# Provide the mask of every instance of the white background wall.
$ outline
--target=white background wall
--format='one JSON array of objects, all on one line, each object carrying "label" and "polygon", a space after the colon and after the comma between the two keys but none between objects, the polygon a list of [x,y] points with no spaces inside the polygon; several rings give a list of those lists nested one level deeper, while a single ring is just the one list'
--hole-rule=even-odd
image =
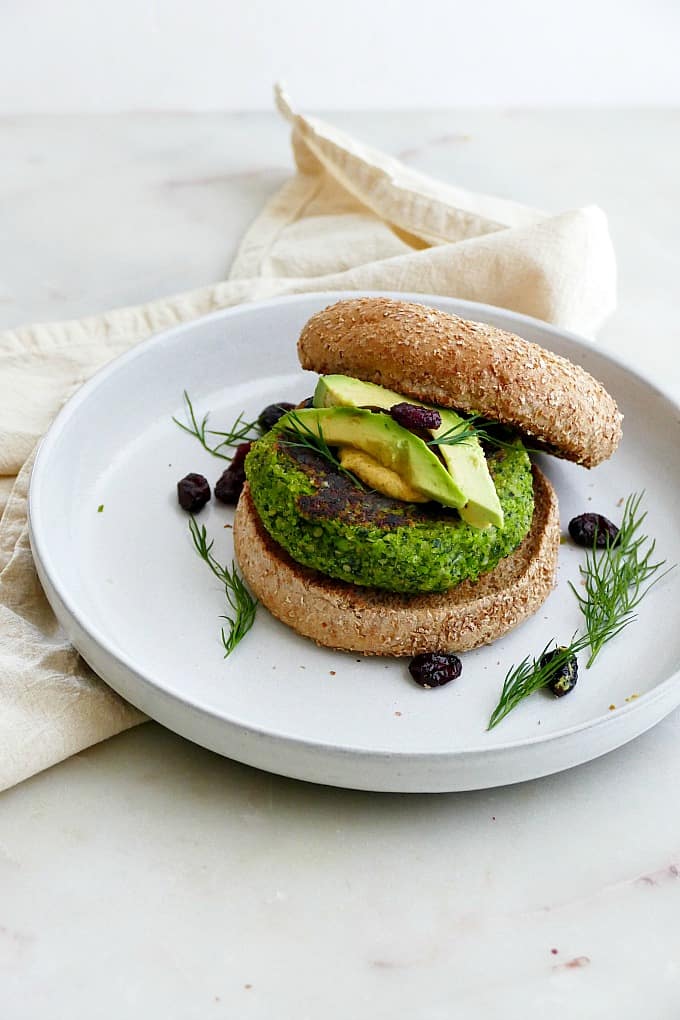
[{"label": "white background wall", "polygon": [[135,0],[0,0],[0,113],[188,109],[269,109],[272,80],[283,77],[299,105],[311,108],[657,104],[680,104],[680,0],[410,0]]}]

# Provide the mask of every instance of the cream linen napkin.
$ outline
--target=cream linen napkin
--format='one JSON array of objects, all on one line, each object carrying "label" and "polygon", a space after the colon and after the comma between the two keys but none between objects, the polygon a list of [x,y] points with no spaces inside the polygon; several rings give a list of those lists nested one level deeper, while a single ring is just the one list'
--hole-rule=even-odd
[{"label": "cream linen napkin", "polygon": [[82,749],[144,720],[141,714],[121,700],[92,673],[67,642],[43,594],[32,563],[27,536],[26,505],[33,449],[66,398],[100,366],[155,332],[222,307],[282,294],[335,289],[386,289],[442,294],[497,304],[589,335],[613,309],[615,300],[615,262],[604,213],[594,206],[552,215],[434,181],[361,144],[319,120],[296,115],[282,90],[276,91],[279,111],[290,121],[297,174],[270,201],[244,238],[228,281],[140,307],[127,308],[76,321],[16,329],[0,334],[0,507],[5,506],[0,523],[0,790]]}]

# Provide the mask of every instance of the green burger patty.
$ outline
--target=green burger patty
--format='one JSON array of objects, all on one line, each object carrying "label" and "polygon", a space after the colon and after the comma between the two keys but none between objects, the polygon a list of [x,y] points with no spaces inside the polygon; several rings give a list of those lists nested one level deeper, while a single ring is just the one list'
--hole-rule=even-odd
[{"label": "green burger patty", "polygon": [[298,563],[351,583],[405,593],[445,591],[466,579],[474,579],[493,568],[519,545],[530,529],[533,512],[533,482],[529,457],[519,439],[514,447],[497,450],[488,456],[488,463],[504,513],[505,528],[477,529],[462,521],[457,512],[432,503],[418,504],[389,499],[378,492],[361,490],[331,464],[310,450],[290,446],[281,430],[275,428],[256,442],[246,459],[245,469],[254,503],[265,529]]}]

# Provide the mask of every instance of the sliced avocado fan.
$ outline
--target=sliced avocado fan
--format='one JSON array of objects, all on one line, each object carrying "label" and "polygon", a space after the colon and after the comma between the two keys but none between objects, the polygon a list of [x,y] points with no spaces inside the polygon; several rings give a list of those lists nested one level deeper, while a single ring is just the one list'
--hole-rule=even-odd
[{"label": "sliced avocado fan", "polygon": [[[448,507],[459,508],[465,505],[466,497],[438,458],[421,438],[401,426],[388,415],[373,413],[369,410],[346,407],[296,409],[294,413],[299,423],[313,434],[321,432],[326,445],[338,447],[352,447],[363,451],[380,464],[402,477],[407,483],[430,499]],[[279,423],[285,428],[286,416]]]},{"label": "sliced avocado fan", "polygon": [[[463,520],[475,527],[482,528],[491,525],[503,528],[503,511],[478,437],[471,435],[463,442],[452,445],[440,444],[438,448],[446,465],[446,469],[428,444],[389,418],[399,432],[391,430],[382,435],[388,441],[404,432],[420,442],[411,450],[411,458],[398,459],[410,473],[401,475],[409,485],[445,505],[455,507]],[[378,385],[341,375],[328,375],[320,378],[313,399],[314,409],[379,407],[388,411],[393,405],[404,401],[422,406],[433,407]],[[424,458],[423,470],[427,472],[428,484],[433,478],[430,457],[434,459],[444,475],[451,479],[456,490],[458,502],[454,502],[441,496],[453,490],[441,484],[438,494],[432,495],[419,484],[421,477],[420,467],[423,451],[431,456]],[[433,438],[438,438],[450,430],[465,427],[465,419],[451,410],[437,407],[442,419],[441,427],[431,430]],[[363,444],[361,434],[355,435],[354,442],[339,445],[351,445],[368,453],[385,466],[402,473],[394,464],[396,459],[386,450],[378,456]],[[382,415],[372,415],[368,410],[370,416],[381,421]],[[324,434],[328,443],[333,442],[326,434],[324,427]]]}]

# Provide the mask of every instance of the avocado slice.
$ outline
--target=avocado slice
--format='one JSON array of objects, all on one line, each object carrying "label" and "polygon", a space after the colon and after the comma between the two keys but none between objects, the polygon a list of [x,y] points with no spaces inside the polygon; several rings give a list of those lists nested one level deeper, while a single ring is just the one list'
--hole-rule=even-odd
[{"label": "avocado slice", "polygon": [[338,451],[338,457],[343,468],[351,472],[371,488],[393,499],[411,503],[428,502],[428,497],[409,485],[400,475],[381,464],[364,451],[351,447],[340,447]]},{"label": "avocado slice", "polygon": [[326,375],[319,378],[313,397],[313,406],[317,408],[334,406],[357,407],[380,407],[389,410],[394,404],[405,401],[417,404],[422,402],[413,400],[379,385],[362,381],[345,375]]},{"label": "avocado slice", "polygon": [[[481,528],[490,524],[502,528],[504,522],[503,511],[481,445],[476,437],[471,436],[467,441],[450,446],[442,445],[438,447],[445,462],[447,470],[465,496],[464,504],[458,507],[461,518],[474,527]],[[333,406],[356,407],[368,406],[381,407],[387,410],[395,404],[404,401],[425,406],[430,406],[375,384],[340,375],[327,375],[319,379],[313,398],[314,407],[320,408]],[[443,421],[440,428],[431,432],[436,439],[452,428],[462,427],[465,420],[451,410],[437,407]]]},{"label": "avocado slice", "polygon": [[401,426],[388,415],[376,414],[359,408],[341,407],[300,409],[283,416],[278,426],[285,430],[290,415],[294,414],[303,425],[316,435],[320,430],[327,445],[337,447],[350,447],[363,451],[380,464],[399,475],[413,488],[427,497],[445,506],[459,509],[465,504],[467,497],[437,457],[422,439]]}]

